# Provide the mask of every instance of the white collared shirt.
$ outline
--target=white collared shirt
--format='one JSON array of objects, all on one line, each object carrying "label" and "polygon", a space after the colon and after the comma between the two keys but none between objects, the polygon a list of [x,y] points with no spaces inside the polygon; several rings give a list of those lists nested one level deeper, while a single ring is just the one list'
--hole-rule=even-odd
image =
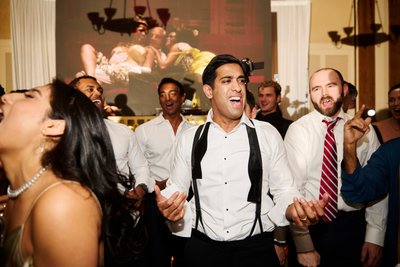
[{"label": "white collared shirt", "polygon": [[[247,201],[248,194],[251,184],[248,172],[248,164],[250,149],[246,125],[256,129],[262,158],[263,170],[261,216],[264,231],[272,231],[276,225],[280,226],[289,225],[285,215],[286,209],[293,201],[293,196],[301,196],[297,190],[288,165],[282,138],[276,129],[268,123],[255,120],[253,125],[247,116],[243,115],[240,122],[231,132],[227,133],[218,125],[212,121],[212,109],[208,113],[207,121],[211,122],[208,134],[208,143],[207,150],[201,162],[202,174],[203,178],[197,180],[202,216],[205,229],[199,224],[198,230],[204,233],[213,240],[225,241],[240,240],[249,236],[255,219],[256,205]],[[191,157],[193,140],[197,127],[185,131],[178,142],[174,164],[168,186],[175,187],[182,192],[188,192],[191,182]],[[177,223],[170,224],[170,229],[180,236],[190,236],[190,230],[196,224],[194,196],[185,208],[185,218]],[[253,235],[261,232],[258,223]],[[275,197],[273,201],[270,197],[268,191]]]},{"label": "white collared shirt", "polygon": [[131,129],[126,126],[122,124],[118,123],[105,119],[105,123],[111,140],[118,168],[122,173],[126,175],[130,172],[134,175],[135,179],[135,185],[144,184],[149,187],[150,182],[150,178],[149,171],[146,159],[143,154],[138,144],[135,134]]},{"label": "white collared shirt", "polygon": [[[313,199],[318,199],[320,186],[324,143],[327,128],[326,124],[321,121],[327,117],[314,110],[291,124],[285,136],[284,141],[290,164],[293,173],[299,190],[308,200]],[[388,203],[386,199],[366,209],[366,214],[367,228],[365,241],[380,245],[382,246],[386,229],[387,207]],[[371,126],[369,133],[362,138],[358,143],[357,148],[357,154],[360,164],[364,166],[371,155],[379,147],[379,142]],[[338,163],[338,173],[341,174],[341,167],[340,163],[343,158],[344,123],[352,117],[341,110],[339,114],[340,119],[334,127],[334,132],[337,149]],[[350,206],[345,203],[340,193],[338,196],[338,210],[353,211],[361,208],[361,206]],[[338,187],[341,188],[341,180],[339,177]]]},{"label": "white collared shirt", "polygon": [[154,191],[154,187],[155,181],[162,181],[168,179],[170,176],[170,172],[173,158],[176,139],[187,129],[194,126],[194,125],[190,123],[182,116],[182,121],[178,127],[176,134],[175,134],[171,124],[168,120],[164,119],[162,112],[159,116],[137,127],[135,131],[139,145],[144,154],[145,158],[147,159],[150,171],[151,183],[149,187],[149,192]]}]

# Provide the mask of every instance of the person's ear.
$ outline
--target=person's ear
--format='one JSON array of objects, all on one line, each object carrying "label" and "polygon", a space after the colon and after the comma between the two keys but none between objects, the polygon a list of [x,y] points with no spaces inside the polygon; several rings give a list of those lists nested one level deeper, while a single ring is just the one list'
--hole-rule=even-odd
[{"label": "person's ear", "polygon": [[281,101],[281,95],[278,95],[277,98],[277,103],[279,104]]},{"label": "person's ear", "polygon": [[65,120],[54,120],[50,119],[45,123],[45,127],[42,131],[42,133],[44,136],[53,137],[57,137],[63,135],[65,130]]},{"label": "person's ear", "polygon": [[346,96],[348,95],[349,91],[347,83],[344,83],[343,86],[343,95]]},{"label": "person's ear", "polygon": [[203,91],[207,98],[211,100],[213,97],[213,91],[210,85],[205,84],[204,86],[203,84]]},{"label": "person's ear", "polygon": [[251,118],[254,119],[256,118],[258,110],[257,107],[253,107],[252,111],[251,112]]},{"label": "person's ear", "polygon": [[182,104],[185,102],[186,98],[186,93],[183,93],[182,96],[182,102],[181,100]]}]

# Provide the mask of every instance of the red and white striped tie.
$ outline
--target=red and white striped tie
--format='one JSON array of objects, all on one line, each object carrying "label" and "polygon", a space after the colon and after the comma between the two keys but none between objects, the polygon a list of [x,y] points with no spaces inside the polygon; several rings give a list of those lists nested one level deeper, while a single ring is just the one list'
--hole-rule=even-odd
[{"label": "red and white striped tie", "polygon": [[335,219],[338,211],[337,205],[338,195],[338,173],[337,152],[334,133],[333,132],[334,127],[339,119],[338,117],[333,121],[329,121],[325,119],[323,121],[327,126],[327,132],[325,138],[324,147],[324,151],[322,164],[322,168],[320,190],[319,198],[321,199],[324,194],[328,193],[329,197],[329,201],[325,208],[324,213],[323,220],[328,223]]}]

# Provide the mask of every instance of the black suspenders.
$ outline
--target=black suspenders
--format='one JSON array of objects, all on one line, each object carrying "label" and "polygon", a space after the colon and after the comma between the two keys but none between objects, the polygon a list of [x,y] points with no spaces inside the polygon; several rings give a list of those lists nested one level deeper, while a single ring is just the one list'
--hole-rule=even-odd
[{"label": "black suspenders", "polygon": [[[202,177],[201,165],[201,161],[206,151],[207,147],[207,138],[210,122],[206,122],[208,123],[199,126],[195,134],[193,143],[191,156],[192,174],[192,180],[193,192],[195,199],[196,219],[195,228],[197,231],[199,220],[202,225],[205,232],[205,228],[202,220],[202,216],[200,204],[199,196],[196,179],[201,179]],[[205,132],[200,140],[199,137],[202,131],[204,125],[205,125]]]},{"label": "black suspenders", "polygon": [[[257,136],[255,128],[250,127],[246,125],[249,141],[250,148],[250,152],[248,166],[248,171],[251,182],[251,186],[250,191],[248,197],[248,201],[256,203],[256,211],[254,223],[250,233],[249,237],[251,237],[255,229],[258,220],[259,224],[261,233],[263,232],[261,217],[261,213],[262,175],[263,170],[262,167],[262,162],[261,153]],[[255,124],[251,121],[253,125]]]},{"label": "black suspenders", "polygon": [[[256,202],[256,208],[255,219],[249,237],[251,237],[255,229],[258,220],[260,227],[262,233],[263,229],[261,219],[261,204],[262,182],[262,159],[258,140],[255,128],[250,127],[246,125],[249,140],[250,150],[248,169],[251,185],[250,191],[248,197],[248,202]],[[195,229],[197,229],[199,220],[205,232],[205,228],[203,223],[198,189],[196,180],[202,178],[201,161],[207,149],[207,144],[208,130],[210,125],[210,121],[205,124],[199,126],[195,134],[193,142],[191,158],[192,172],[192,183],[195,200],[196,218]]]}]

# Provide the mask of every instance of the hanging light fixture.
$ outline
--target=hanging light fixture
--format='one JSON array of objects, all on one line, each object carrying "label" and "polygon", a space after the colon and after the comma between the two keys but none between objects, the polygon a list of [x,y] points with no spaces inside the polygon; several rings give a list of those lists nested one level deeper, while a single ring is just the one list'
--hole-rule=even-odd
[{"label": "hanging light fixture", "polygon": [[[116,13],[117,9],[112,7],[113,1],[114,0],[110,0],[109,7],[104,8],[104,12],[107,18],[100,16],[99,12],[91,12],[87,13],[87,15],[92,24],[93,29],[100,34],[104,34],[106,30],[118,32],[122,35],[126,33],[129,35],[135,30],[137,26],[135,21],[133,17],[126,17],[126,10],[127,0],[124,0],[123,17],[121,18],[114,18]],[[134,1],[134,6],[133,8],[136,16],[142,16],[147,22],[150,28],[161,25],[165,28],[170,17],[169,8],[160,8],[156,9],[158,15],[161,22],[161,24],[151,16],[151,11],[149,1],[150,0],[146,0],[147,6],[138,6],[135,0]],[[148,8],[149,16],[145,17],[144,14]]]},{"label": "hanging light fixture", "polygon": [[[342,44],[353,46],[361,46],[365,47],[367,46],[376,45],[390,40],[397,41],[400,34],[400,25],[390,25],[391,34],[386,34],[382,26],[382,22],[378,3],[375,1],[376,6],[379,19],[379,23],[371,23],[371,32],[367,33],[356,34],[356,25],[357,13],[355,7],[355,1],[353,1],[350,13],[349,21],[348,26],[343,28],[344,33],[345,32],[346,36],[342,38],[338,31],[329,31],[328,34],[332,41],[336,47],[340,48]],[[351,22],[352,14],[354,17],[354,27],[350,26]]]},{"label": "hanging light fixture", "polygon": [[[134,0],[134,10],[136,15],[144,17],[147,21],[149,25],[150,28],[157,26],[160,26],[158,22],[153,18],[151,14],[151,10],[149,2],[149,0],[146,0],[147,7],[145,6],[138,6],[136,0]],[[163,27],[166,28],[168,20],[170,19],[170,15],[169,10],[168,8],[158,8],[156,10]],[[144,16],[144,14],[146,10],[146,7],[149,13],[149,16]]]}]

